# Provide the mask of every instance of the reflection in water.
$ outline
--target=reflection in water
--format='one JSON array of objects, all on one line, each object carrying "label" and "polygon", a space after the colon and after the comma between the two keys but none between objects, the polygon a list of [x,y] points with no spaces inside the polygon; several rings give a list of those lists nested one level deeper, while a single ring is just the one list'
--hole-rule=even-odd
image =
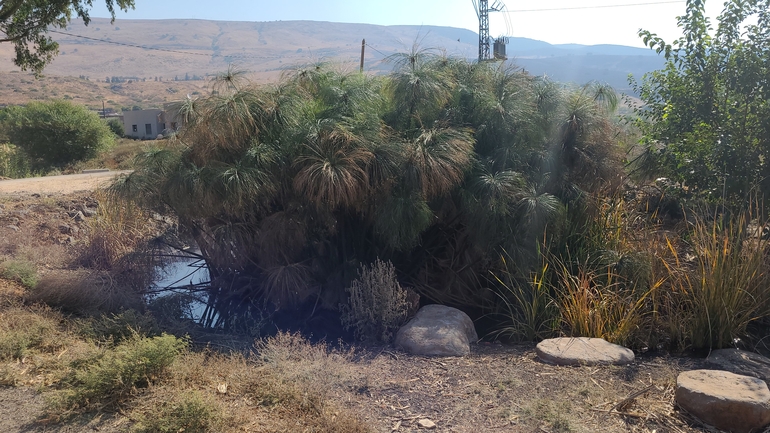
[{"label": "reflection in water", "polygon": [[154,283],[150,290],[151,295],[150,301],[177,295],[186,304],[183,308],[183,318],[193,320],[200,323],[206,308],[206,294],[202,286],[209,282],[209,273],[204,261],[200,259],[191,257],[167,264],[159,271],[160,279]]}]

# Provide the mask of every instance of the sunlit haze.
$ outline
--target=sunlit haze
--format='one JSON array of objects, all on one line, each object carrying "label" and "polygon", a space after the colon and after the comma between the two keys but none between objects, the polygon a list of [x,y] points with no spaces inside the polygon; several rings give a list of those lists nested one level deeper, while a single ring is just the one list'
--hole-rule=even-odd
[{"label": "sunlit haze", "polygon": [[[409,0],[369,1],[333,0],[326,1],[298,0],[288,2],[232,0],[162,1],[136,0],[136,9],[126,13],[118,12],[117,19],[193,19],[243,21],[307,20],[386,25],[417,25],[458,27],[478,32],[478,22],[472,0],[419,1]],[[495,36],[504,35],[542,40],[550,43],[611,44],[644,46],[637,33],[640,28],[651,31],[670,41],[682,35],[676,25],[676,17],[685,12],[685,2],[669,3],[676,0],[544,0],[540,2],[516,2],[508,0],[505,4],[509,12],[510,30],[506,24],[503,12],[490,12],[490,35]],[[103,2],[96,1],[92,15],[96,17],[109,17]],[[707,4],[708,15],[715,16],[721,11],[722,4],[713,0]],[[534,9],[551,9],[544,11],[530,11]]]}]

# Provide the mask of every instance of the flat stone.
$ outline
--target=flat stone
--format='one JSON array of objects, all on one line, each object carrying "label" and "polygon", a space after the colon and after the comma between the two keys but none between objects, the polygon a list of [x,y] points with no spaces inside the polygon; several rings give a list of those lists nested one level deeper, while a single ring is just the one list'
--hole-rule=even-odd
[{"label": "flat stone", "polygon": [[683,409],[703,422],[716,428],[734,433],[749,433],[758,431],[770,423],[770,391],[765,382],[757,378],[735,374],[730,372],[718,370],[694,370],[681,373],[677,379],[677,387],[675,395],[676,403]]},{"label": "flat stone", "polygon": [[759,378],[767,383],[770,378],[770,359],[757,353],[734,349],[719,349],[711,352],[706,361],[720,368],[731,372],[737,374]]},{"label": "flat stone", "polygon": [[617,365],[631,363],[635,358],[634,354],[630,349],[610,343],[603,339],[597,338],[575,337],[564,337],[544,340],[536,346],[536,354],[542,361],[558,365],[600,365],[612,364]]},{"label": "flat stone", "polygon": [[470,343],[478,341],[478,337],[471,319],[463,312],[455,308],[439,305],[428,305],[421,308],[412,319],[398,330],[394,343],[398,347],[411,354],[431,356],[462,356],[470,353]]},{"label": "flat stone", "polygon": [[428,429],[432,429],[436,428],[436,424],[432,421],[429,419],[421,419],[418,421],[418,425],[422,428]]}]

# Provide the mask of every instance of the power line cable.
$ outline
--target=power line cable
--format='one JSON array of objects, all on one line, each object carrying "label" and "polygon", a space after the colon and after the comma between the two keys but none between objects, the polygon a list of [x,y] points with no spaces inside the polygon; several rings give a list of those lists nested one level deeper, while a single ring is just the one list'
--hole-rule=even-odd
[{"label": "power line cable", "polygon": [[670,4],[686,3],[686,0],[668,0],[670,1],[647,2],[643,3],[621,4],[605,5],[583,6],[556,8],[527,9],[515,10],[510,10],[504,11],[504,13],[511,14],[515,13],[536,12],[561,11],[573,10],[594,9],[628,7]]},{"label": "power line cable", "polygon": [[384,53],[371,45],[368,43],[366,43],[366,46],[379,53],[383,56],[386,57],[390,56],[389,55]]}]

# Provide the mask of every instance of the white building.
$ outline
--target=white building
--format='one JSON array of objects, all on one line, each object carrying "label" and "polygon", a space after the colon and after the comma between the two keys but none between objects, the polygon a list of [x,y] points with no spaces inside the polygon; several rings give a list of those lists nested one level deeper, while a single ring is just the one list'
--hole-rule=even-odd
[{"label": "white building", "polygon": [[146,110],[127,111],[123,112],[123,120],[125,136],[140,139],[155,139],[166,128],[163,110],[157,109],[150,109]]},{"label": "white building", "polygon": [[124,111],[122,117],[124,128],[124,136],[139,139],[156,139],[159,135],[166,134],[171,131],[177,131],[181,125],[175,118],[175,111],[169,105],[165,110],[157,109],[153,109],[129,111]]}]

